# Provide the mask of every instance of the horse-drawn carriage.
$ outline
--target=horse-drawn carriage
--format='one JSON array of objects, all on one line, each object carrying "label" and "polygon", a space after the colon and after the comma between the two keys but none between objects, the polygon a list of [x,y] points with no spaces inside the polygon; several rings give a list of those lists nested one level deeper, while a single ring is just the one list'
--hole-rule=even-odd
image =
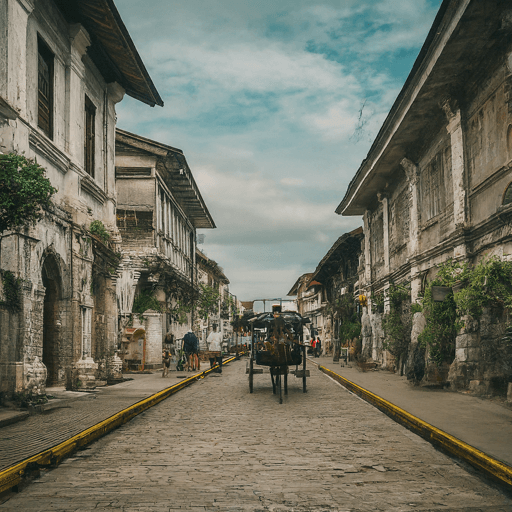
[{"label": "horse-drawn carriage", "polygon": [[[264,373],[263,367],[268,367],[272,382],[273,394],[279,393],[279,400],[282,404],[283,396],[283,383],[284,385],[284,394],[288,394],[288,373],[293,374],[298,378],[303,378],[303,392],[306,393],[306,379],[310,372],[306,370],[306,346],[304,342],[304,326],[310,322],[309,318],[304,318],[298,313],[289,311],[281,312],[279,306],[274,306],[272,313],[262,313],[248,320],[251,330],[251,350],[248,368],[250,393],[253,393],[253,380],[255,374]],[[302,363],[302,369],[298,368]],[[295,365],[295,369],[290,370]]]}]

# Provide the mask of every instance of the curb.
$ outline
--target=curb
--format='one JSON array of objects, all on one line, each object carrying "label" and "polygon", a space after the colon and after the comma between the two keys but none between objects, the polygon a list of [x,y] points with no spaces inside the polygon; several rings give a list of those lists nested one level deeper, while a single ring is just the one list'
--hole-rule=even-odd
[{"label": "curb", "polygon": [[414,416],[390,402],[350,381],[325,367],[315,362],[321,371],[338,382],[344,387],[369,403],[394,420],[440,449],[468,463],[482,472],[512,489],[512,467],[493,458],[451,435]]},{"label": "curb", "polygon": [[[105,420],[85,430],[65,441],[53,447],[24,460],[0,472],[0,494],[20,484],[24,475],[41,466],[57,466],[61,460],[110,432],[146,410],[212,372],[212,368],[185,379],[176,384],[154,394],[111,416]],[[223,361],[223,365],[236,360],[236,356]]]}]

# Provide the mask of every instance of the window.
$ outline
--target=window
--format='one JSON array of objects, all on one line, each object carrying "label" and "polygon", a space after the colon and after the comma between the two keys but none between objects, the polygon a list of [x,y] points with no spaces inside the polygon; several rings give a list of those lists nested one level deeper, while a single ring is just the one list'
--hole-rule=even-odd
[{"label": "window", "polygon": [[95,142],[95,118],[96,108],[90,99],[85,95],[85,129],[84,152],[84,169],[90,176],[94,178],[94,164]]},{"label": "window", "polygon": [[502,204],[505,205],[512,203],[512,183],[510,184],[509,184],[503,196],[503,199]]},{"label": "window", "polygon": [[420,180],[421,202],[421,212],[423,222],[427,221],[442,213],[451,201],[449,196],[453,196],[452,188],[451,169],[451,148],[449,147],[438,152],[425,168],[422,172]]},{"label": "window", "polygon": [[38,37],[38,126],[49,138],[53,138],[53,70],[54,56],[45,43]]}]

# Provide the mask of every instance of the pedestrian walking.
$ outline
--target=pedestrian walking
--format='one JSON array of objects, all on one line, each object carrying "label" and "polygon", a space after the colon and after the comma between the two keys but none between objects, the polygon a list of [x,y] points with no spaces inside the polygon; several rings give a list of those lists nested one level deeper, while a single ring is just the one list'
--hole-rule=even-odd
[{"label": "pedestrian walking", "polygon": [[164,355],[163,356],[163,368],[162,377],[167,377],[169,372],[170,364],[171,360],[170,355],[168,351],[165,351]]},{"label": "pedestrian walking", "polygon": [[199,341],[191,329],[185,335],[183,339],[184,346],[184,350],[186,355],[188,366],[188,371],[200,369],[200,364],[198,355],[199,347]]},{"label": "pedestrian walking", "polygon": [[215,371],[222,374],[222,336],[220,332],[216,332],[216,328],[215,328],[209,335],[207,339],[207,344],[209,352],[209,359],[211,368],[218,366]]},{"label": "pedestrian walking", "polygon": [[318,336],[316,340],[315,353],[315,357],[317,357],[318,358],[321,354],[321,341],[319,337]]},{"label": "pedestrian walking", "polygon": [[316,345],[316,341],[314,337],[312,337],[311,340],[310,345],[311,343],[311,353],[315,356]]}]

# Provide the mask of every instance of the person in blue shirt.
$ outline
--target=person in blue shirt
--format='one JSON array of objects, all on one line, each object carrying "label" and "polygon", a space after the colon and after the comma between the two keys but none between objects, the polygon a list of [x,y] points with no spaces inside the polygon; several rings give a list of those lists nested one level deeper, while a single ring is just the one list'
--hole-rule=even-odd
[{"label": "person in blue shirt", "polygon": [[199,351],[199,341],[195,334],[190,329],[185,335],[183,339],[183,346],[186,356],[188,364],[188,371],[196,370],[200,370],[200,363],[198,355]]}]

